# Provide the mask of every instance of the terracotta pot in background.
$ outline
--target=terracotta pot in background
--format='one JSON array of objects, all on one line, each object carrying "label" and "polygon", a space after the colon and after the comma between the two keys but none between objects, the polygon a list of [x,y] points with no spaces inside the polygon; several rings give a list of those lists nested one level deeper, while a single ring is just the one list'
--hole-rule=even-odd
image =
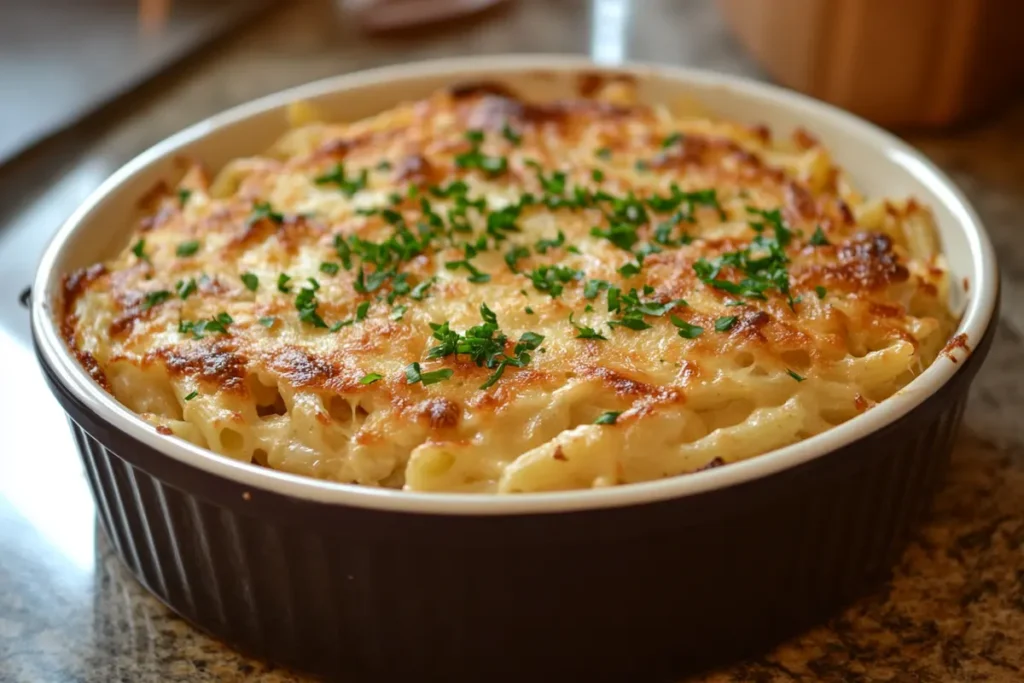
[{"label": "terracotta pot in background", "polygon": [[1024,23],[1024,1],[1010,0],[717,0],[720,9],[735,35],[773,78],[784,84],[890,127],[944,126],[965,122],[1019,96],[1024,90],[1024,52],[1020,46],[1021,27]]}]

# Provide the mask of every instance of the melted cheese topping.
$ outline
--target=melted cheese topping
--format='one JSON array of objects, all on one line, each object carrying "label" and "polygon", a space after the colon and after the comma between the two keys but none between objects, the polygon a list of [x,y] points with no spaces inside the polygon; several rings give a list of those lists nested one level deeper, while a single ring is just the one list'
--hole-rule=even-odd
[{"label": "melted cheese topping", "polygon": [[66,276],[63,329],[69,345],[97,381],[162,431],[247,462],[335,481],[430,491],[521,492],[604,486],[677,475],[748,458],[820,433],[893,394],[936,358],[952,331],[946,270],[928,210],[912,201],[863,200],[814,137],[802,130],[779,142],[767,130],[716,120],[674,118],[661,109],[632,104],[619,83],[591,100],[535,103],[488,86],[446,91],[353,124],[308,123],[292,129],[268,154],[234,161],[211,182],[198,164],[173,188],[159,187],[144,198],[149,211],[125,251],[110,261]]}]

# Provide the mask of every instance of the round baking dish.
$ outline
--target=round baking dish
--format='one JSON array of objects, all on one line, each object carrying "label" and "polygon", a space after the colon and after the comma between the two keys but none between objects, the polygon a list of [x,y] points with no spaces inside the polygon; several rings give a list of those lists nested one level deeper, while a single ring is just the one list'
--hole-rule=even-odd
[{"label": "round baking dish", "polygon": [[242,106],[191,127],[139,156],[115,174],[61,228],[43,256],[33,287],[32,330],[43,373],[69,416],[104,527],[122,559],[145,586],[189,621],[246,652],[339,680],[491,681],[648,680],[762,648],[827,614],[885,577],[947,462],[969,387],[991,341],[999,285],[993,249],[978,219],[957,188],[923,156],[897,139],[847,113],[779,88],[689,69],[641,65],[618,68],[635,78],[642,101],[696,101],[715,115],[769,125],[780,133],[802,125],[819,136],[867,194],[914,195],[934,209],[955,281],[969,283],[955,298],[962,315],[956,344],[894,398],[823,434],[751,460],[683,477],[600,490],[506,496],[404,493],[317,481],[240,463],[159,434],[97,386],[66,350],[54,317],[62,273],[106,257],[124,243],[140,196],[159,180],[175,181],[177,156],[199,157],[213,167],[267,147],[285,129],[287,103],[305,99],[337,119],[355,119],[447,85],[495,80],[531,96],[568,96],[599,68],[584,59],[548,55],[446,60],[374,70],[313,83]]}]

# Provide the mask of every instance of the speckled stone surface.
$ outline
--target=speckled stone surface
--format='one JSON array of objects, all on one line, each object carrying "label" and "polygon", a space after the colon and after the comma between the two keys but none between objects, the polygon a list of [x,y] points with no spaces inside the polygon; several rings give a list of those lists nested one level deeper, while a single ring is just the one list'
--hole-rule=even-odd
[{"label": "speckled stone surface", "polygon": [[[1024,104],[972,129],[945,135],[907,136],[954,176],[978,208],[1000,253],[1004,284],[1001,319],[989,360],[977,379],[948,478],[928,521],[919,529],[888,584],[829,621],[758,658],[690,679],[694,681],[1024,681],[1024,388],[1024,226]],[[82,474],[57,408],[42,386],[25,345],[28,327],[0,326],[0,377],[24,377],[17,400],[0,401],[14,444],[0,454],[0,681],[58,683],[255,681],[282,683],[308,679],[241,656],[183,622],[143,590],[120,564],[96,525]],[[0,170],[0,272],[27,281],[42,241],[33,233],[47,234],[104,176],[140,150],[181,127],[231,105],[294,84],[345,71],[413,59],[479,52],[589,52],[592,17],[590,3],[521,0],[506,10],[472,21],[397,38],[368,39],[354,34],[328,1],[289,2],[91,120]],[[757,76],[757,69],[734,47],[708,3],[643,0],[635,4],[628,51],[632,58],[689,64]]]}]

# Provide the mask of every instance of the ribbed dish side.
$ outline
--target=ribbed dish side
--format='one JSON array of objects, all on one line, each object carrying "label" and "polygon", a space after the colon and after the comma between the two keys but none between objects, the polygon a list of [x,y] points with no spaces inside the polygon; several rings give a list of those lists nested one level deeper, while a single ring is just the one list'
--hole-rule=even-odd
[{"label": "ribbed dish side", "polygon": [[[370,528],[359,541],[331,533],[353,510],[338,506],[315,505],[324,523],[303,529],[234,511],[229,507],[202,500],[155,478],[113,453],[71,421],[103,525],[119,556],[146,587],[193,623],[250,653],[331,676],[378,681],[414,675],[420,680],[546,680],[548,676],[586,675],[595,680],[692,665],[730,649],[762,646],[832,609],[883,577],[893,563],[950,453],[964,401],[962,396],[924,424],[872,436],[820,460],[846,458],[848,471],[820,478],[814,473],[785,486],[788,495],[765,494],[754,510],[694,520],[703,510],[685,499],[640,506],[609,527],[608,542],[573,543],[565,516],[518,519],[537,528],[535,546],[505,554],[490,540],[456,533],[464,518],[435,517],[445,543],[430,552],[411,534],[407,548],[376,541]],[[652,534],[620,538],[623,527],[658,508],[680,520],[678,526],[659,524]],[[681,591],[658,596],[648,582]],[[658,620],[675,618],[677,628],[664,628]],[[608,511],[599,512],[593,523],[608,523]],[[622,563],[621,553],[633,554],[633,562]]]}]

